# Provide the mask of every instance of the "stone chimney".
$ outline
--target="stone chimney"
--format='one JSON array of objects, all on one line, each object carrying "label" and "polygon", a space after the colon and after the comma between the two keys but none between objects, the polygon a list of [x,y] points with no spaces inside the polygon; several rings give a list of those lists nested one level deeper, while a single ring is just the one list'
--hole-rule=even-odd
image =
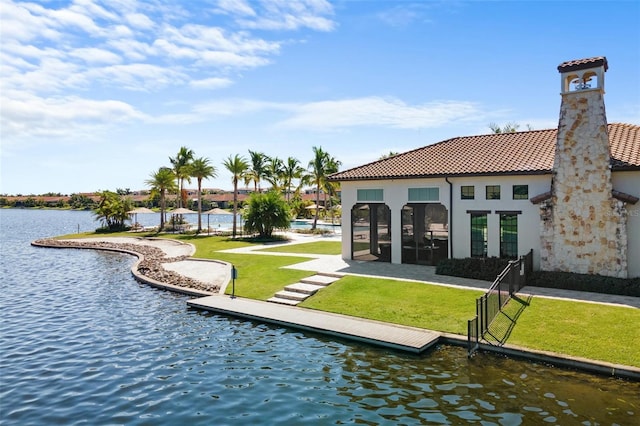
[{"label": "stone chimney", "polygon": [[550,199],[541,206],[542,227],[541,269],[620,277],[627,277],[627,256],[626,209],[623,202],[613,198],[609,139],[604,100],[604,75],[609,66],[604,56],[561,63],[558,67],[561,77],[561,103]]}]

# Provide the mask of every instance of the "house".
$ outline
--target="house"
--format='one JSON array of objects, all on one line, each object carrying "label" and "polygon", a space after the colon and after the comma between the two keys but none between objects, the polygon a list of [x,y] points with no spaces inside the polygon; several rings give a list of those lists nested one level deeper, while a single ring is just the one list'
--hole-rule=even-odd
[{"label": "house", "polygon": [[562,63],[558,68],[561,82],[560,120],[557,129],[457,137],[333,174],[328,179],[341,182],[343,218],[342,225],[342,257],[347,259],[434,265],[441,259],[491,256],[513,258],[533,251],[534,269],[595,274],[618,277],[640,277],[640,125],[607,122],[604,105],[604,75],[609,65],[604,56]]}]

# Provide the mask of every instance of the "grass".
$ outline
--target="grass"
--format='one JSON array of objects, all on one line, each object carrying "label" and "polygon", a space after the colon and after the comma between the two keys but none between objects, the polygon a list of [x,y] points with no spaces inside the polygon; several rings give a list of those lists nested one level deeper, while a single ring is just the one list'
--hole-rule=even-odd
[{"label": "grass", "polygon": [[[276,256],[230,253],[220,251],[260,244],[249,240],[233,239],[225,237],[200,237],[185,235],[176,237],[176,239],[194,244],[196,248],[196,257],[200,258],[221,260],[233,264],[239,273],[235,283],[235,296],[261,300],[266,300],[289,284],[293,284],[302,278],[310,276],[313,272],[290,269],[283,269],[282,267],[308,260],[307,258],[291,256]],[[232,286],[228,285],[226,294],[231,294]]]},{"label": "grass", "polygon": [[[532,297],[525,308],[519,312],[516,324],[509,332],[506,343],[524,347],[631,366],[640,367],[640,309],[536,297]],[[353,276],[346,276],[307,299],[298,306],[456,334],[466,335],[467,320],[475,316],[475,300],[483,292],[399,280]],[[285,286],[312,274],[312,272],[282,268],[309,259],[295,256],[275,256],[252,254],[222,253],[223,250],[259,244],[251,241],[214,236],[174,235],[161,235],[190,243],[196,246],[196,257],[221,260],[234,264],[239,274],[235,288],[236,296],[262,300],[266,300]],[[323,241],[270,247],[260,251],[306,254],[339,254],[340,242]],[[142,233],[134,234],[124,232],[115,234],[86,233],[69,235],[64,238],[76,238],[102,236],[148,236]],[[509,305],[507,311],[518,308]],[[226,293],[232,292],[230,285]]]},{"label": "grass", "polygon": [[354,276],[346,276],[330,286],[319,291],[312,297],[307,299],[298,306],[399,324],[458,334],[466,334],[467,320],[471,318],[476,298],[482,295],[482,291],[469,290],[397,280]]},{"label": "grass", "polygon": [[261,251],[270,252],[278,252],[304,254],[310,254],[337,255],[341,253],[341,242],[337,241],[320,241],[316,242],[313,242],[290,245],[283,245],[259,250]]},{"label": "grass", "polygon": [[581,302],[533,297],[520,316],[508,340],[509,343],[539,350],[544,350],[592,359],[640,367],[640,309],[629,308]]},{"label": "grass", "polygon": [[[238,278],[235,284],[235,296],[261,300],[266,300],[285,287],[313,274],[308,271],[289,269],[282,269],[282,267],[308,260],[307,258],[288,256],[273,256],[226,253],[217,253],[212,258],[232,263],[238,271]],[[228,285],[226,294],[231,294],[232,286]]]}]

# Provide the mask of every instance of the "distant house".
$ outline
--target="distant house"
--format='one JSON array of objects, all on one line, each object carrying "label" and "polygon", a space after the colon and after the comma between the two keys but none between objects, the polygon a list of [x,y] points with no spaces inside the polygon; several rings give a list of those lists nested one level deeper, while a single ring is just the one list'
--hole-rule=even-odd
[{"label": "distant house", "polygon": [[640,207],[637,203],[640,195],[640,126],[629,124],[607,124],[604,103],[604,74],[609,66],[605,57],[598,57],[562,63],[558,68],[561,79],[561,103],[558,129],[458,137],[330,175],[331,180],[341,182],[343,218],[342,225],[342,257],[348,259],[435,265],[440,259],[490,256],[513,258],[533,250],[535,269],[596,274],[619,277],[640,277]]},{"label": "distant house", "polygon": [[[216,204],[219,208],[226,209],[233,207],[233,202],[234,196],[233,192],[223,192],[225,193],[220,193],[203,195],[203,199]],[[245,193],[238,193],[237,197],[238,205],[241,206],[250,196]]]}]

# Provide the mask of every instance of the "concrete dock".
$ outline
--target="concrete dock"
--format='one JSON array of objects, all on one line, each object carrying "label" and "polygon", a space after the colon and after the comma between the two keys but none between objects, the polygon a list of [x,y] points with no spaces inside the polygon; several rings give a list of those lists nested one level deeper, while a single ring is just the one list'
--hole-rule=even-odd
[{"label": "concrete dock", "polygon": [[439,341],[440,333],[424,329],[392,324],[343,315],[242,298],[232,298],[226,295],[214,295],[186,301],[188,305],[195,308],[285,326],[291,328],[311,331],[323,334],[342,337],[375,345],[417,353],[421,353]]}]

